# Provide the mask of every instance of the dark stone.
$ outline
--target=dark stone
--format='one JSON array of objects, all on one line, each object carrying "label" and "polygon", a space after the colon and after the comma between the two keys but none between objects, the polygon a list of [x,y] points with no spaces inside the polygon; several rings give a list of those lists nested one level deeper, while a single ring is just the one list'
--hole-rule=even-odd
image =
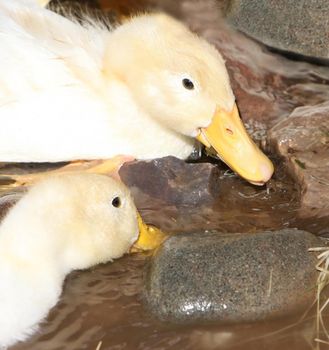
[{"label": "dark stone", "polygon": [[226,14],[229,20],[236,28],[267,45],[281,50],[293,52],[304,56],[315,57],[321,59],[329,59],[329,24],[328,20],[329,4],[327,0],[231,0]]},{"label": "dark stone", "polygon": [[122,166],[119,172],[121,180],[131,189],[138,206],[138,199],[142,198],[143,194],[164,202],[168,205],[194,205],[208,203],[218,197],[220,189],[219,180],[219,171],[217,166],[207,163],[200,163],[190,164],[171,156],[148,161],[137,161],[126,163]]},{"label": "dark stone", "polygon": [[274,151],[286,159],[290,172],[297,180],[301,187],[301,203],[303,215],[306,216],[306,209],[315,209],[316,213],[310,213],[313,215],[329,216],[329,102],[314,106],[310,106],[297,108],[291,115],[280,122],[269,131],[269,141]]},{"label": "dark stone", "polygon": [[315,299],[317,274],[315,266],[317,262],[316,255],[307,251],[311,247],[320,246],[322,241],[308,232],[291,229],[271,232],[267,231],[255,234],[236,234],[224,235],[214,232],[183,234],[170,237],[157,251],[147,266],[144,296],[145,302],[152,313],[162,320],[177,322],[187,322],[214,321],[222,323],[263,320],[288,314],[301,308],[310,306]]}]

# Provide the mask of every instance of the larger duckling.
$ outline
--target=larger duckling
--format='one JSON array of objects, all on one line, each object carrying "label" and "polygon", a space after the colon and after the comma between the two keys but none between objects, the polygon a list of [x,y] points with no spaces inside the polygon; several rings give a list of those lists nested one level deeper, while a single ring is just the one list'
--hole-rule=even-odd
[{"label": "larger duckling", "polygon": [[204,40],[190,32],[183,24],[164,14],[153,14],[134,17],[112,31],[97,23],[79,24],[45,9],[32,0],[0,0],[0,61],[0,105],[1,111],[0,148],[0,162],[52,162],[79,159],[105,159],[120,154],[146,159],[171,155],[184,159],[192,152],[195,137],[208,147],[214,148],[219,157],[244,178],[255,184],[264,184],[273,174],[273,164],[250,139],[240,119],[224,61],[216,49]]},{"label": "larger duckling", "polygon": [[145,229],[142,223],[128,191],[122,184],[106,176],[91,174],[69,174],[49,178],[35,185],[9,212],[0,227],[0,349],[5,348],[20,340],[24,340],[36,330],[38,324],[47,314],[50,308],[56,304],[60,296],[64,279],[69,272],[76,269],[85,269],[99,263],[103,263],[122,256],[138,238],[138,220]]}]

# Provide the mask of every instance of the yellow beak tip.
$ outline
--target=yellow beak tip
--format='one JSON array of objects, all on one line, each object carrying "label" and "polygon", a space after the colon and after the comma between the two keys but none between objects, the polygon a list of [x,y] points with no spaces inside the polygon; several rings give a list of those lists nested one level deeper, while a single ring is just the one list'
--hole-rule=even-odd
[{"label": "yellow beak tip", "polygon": [[152,250],[156,248],[164,241],[167,236],[159,229],[154,226],[150,225],[146,225],[139,214],[137,215],[139,230],[139,236],[137,240],[132,247],[130,251],[130,252],[145,251]]},{"label": "yellow beak tip", "polygon": [[201,129],[197,139],[207,147],[215,150],[219,158],[223,160],[228,166],[244,179],[253,184],[262,185],[270,179],[274,171],[273,164],[269,159],[258,147],[249,136],[240,118],[236,104],[230,113],[219,108],[218,107],[209,126]]}]

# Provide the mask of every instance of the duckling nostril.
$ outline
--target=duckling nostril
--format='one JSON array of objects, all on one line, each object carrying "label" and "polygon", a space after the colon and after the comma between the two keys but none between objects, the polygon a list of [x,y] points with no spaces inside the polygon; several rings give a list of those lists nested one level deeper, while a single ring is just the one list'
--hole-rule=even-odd
[{"label": "duckling nostril", "polygon": [[225,129],[228,134],[233,135],[233,131],[229,128],[227,128]]}]

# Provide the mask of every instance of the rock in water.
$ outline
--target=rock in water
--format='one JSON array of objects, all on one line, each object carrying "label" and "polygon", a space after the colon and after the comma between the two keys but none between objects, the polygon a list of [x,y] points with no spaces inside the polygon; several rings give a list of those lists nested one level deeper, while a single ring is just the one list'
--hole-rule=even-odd
[{"label": "rock in water", "polygon": [[328,117],[329,113],[329,101],[315,106],[309,106],[296,108],[292,114],[275,125],[269,132],[269,142],[275,152],[286,159],[290,172],[296,179],[301,187],[301,212],[305,217],[311,214],[319,216],[329,216],[329,121]]},{"label": "rock in water", "polygon": [[230,2],[227,14],[228,19],[236,28],[269,46],[279,49],[296,53],[300,55],[318,58],[329,62],[329,24],[328,20],[329,4],[327,0],[234,0]]},{"label": "rock in water", "polygon": [[218,197],[220,188],[219,184],[220,183],[218,166],[207,163],[201,163],[189,164],[182,160],[170,156],[149,161],[140,161],[130,162],[123,165],[119,172],[122,181],[131,189],[138,207],[138,199],[142,193],[171,205],[194,205],[208,203],[212,201]]},{"label": "rock in water", "polygon": [[313,253],[308,252],[308,248],[321,245],[321,240],[307,232],[291,229],[272,232],[267,231],[254,234],[236,234],[224,235],[213,232],[186,234],[179,234],[168,239],[158,250],[148,265],[145,277],[144,298],[149,310],[162,320],[177,322],[188,322],[213,321],[225,323],[262,320],[288,314],[300,308],[310,306],[316,295],[317,272],[315,267],[317,260]]}]

